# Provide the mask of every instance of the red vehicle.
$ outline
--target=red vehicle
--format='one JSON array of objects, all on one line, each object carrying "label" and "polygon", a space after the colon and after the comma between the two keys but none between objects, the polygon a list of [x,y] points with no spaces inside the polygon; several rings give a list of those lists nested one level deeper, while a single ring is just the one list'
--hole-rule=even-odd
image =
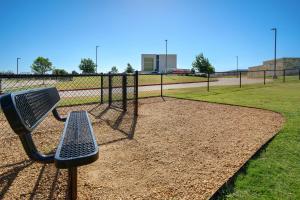
[{"label": "red vehicle", "polygon": [[176,74],[187,74],[191,73],[191,70],[187,69],[176,69],[171,71],[173,72],[171,73]]}]

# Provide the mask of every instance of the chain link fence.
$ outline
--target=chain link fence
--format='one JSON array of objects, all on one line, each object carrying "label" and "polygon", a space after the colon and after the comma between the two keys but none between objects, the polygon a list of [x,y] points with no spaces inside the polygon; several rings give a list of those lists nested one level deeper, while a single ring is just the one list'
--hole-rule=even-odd
[{"label": "chain link fence", "polygon": [[139,98],[153,97],[157,97],[161,96],[161,74],[139,74],[138,84],[139,88]]},{"label": "chain link fence", "polygon": [[[66,114],[71,111],[82,110],[91,111],[100,104],[109,104],[109,74],[94,74],[92,75],[0,75],[0,90],[1,94],[11,93],[12,92],[37,88],[56,87],[58,90],[61,99],[57,109],[63,114]],[[124,106],[118,106],[119,102],[124,98],[126,99],[126,106],[129,105],[127,110],[135,114],[137,101],[136,102],[137,95],[135,95],[136,89],[135,80],[136,74],[117,74],[113,76],[111,85],[113,97],[112,100],[112,106],[116,105],[124,110]],[[10,132],[12,131],[7,123],[3,113],[0,109],[0,126],[3,132]],[[122,77],[126,77],[126,84],[123,84]],[[126,96],[121,96],[124,94],[118,90],[126,91]]]},{"label": "chain link fence", "polygon": [[[108,90],[108,102],[109,106],[117,108],[126,111],[131,110],[128,108],[133,108],[133,112],[137,115],[137,113],[135,113],[136,108],[135,107],[136,99],[138,98],[137,95],[137,84],[136,86],[137,78],[138,74],[133,75],[123,74],[108,74],[108,81],[109,85]],[[129,106],[129,104],[134,104],[133,106]]]},{"label": "chain link fence", "polygon": [[[144,74],[140,73],[130,74],[97,74],[75,75],[0,75],[0,90],[1,94],[5,93],[36,88],[51,87],[55,87],[58,89],[61,99],[59,106],[59,110],[63,113],[78,110],[86,110],[90,111],[100,104],[106,104],[119,109],[126,110],[133,113],[137,113],[138,108],[137,103],[137,98],[172,96],[177,96],[181,94],[186,95],[196,91],[205,95],[209,92],[217,92],[226,87],[235,90],[244,87],[249,87],[253,88],[260,87],[271,84],[300,81],[300,69],[287,69],[283,70],[241,71],[221,72],[217,72],[209,74]],[[3,131],[10,129],[0,109],[0,126]]]},{"label": "chain link fence", "polygon": [[273,70],[247,71],[240,71],[220,72],[216,72],[207,74],[203,73],[197,75],[201,77],[193,82],[188,82],[187,78],[191,76],[196,76],[191,74],[175,75],[163,75],[163,77],[169,77],[176,76],[177,81],[176,86],[171,86],[172,83],[166,84],[165,78],[163,78],[162,91],[163,96],[175,96],[180,97],[181,94],[186,97],[191,93],[198,92],[204,95],[210,94],[206,92],[213,92],[217,93],[222,91],[225,89],[229,89],[233,91],[237,90],[242,87],[253,88],[262,87],[266,85],[275,84],[279,84],[287,82],[294,82],[300,80],[300,68],[295,68],[297,69]]}]

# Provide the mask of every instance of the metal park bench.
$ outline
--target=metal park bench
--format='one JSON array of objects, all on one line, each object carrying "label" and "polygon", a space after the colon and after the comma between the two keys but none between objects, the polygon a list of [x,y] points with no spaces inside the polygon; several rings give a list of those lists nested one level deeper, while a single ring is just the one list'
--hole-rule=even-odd
[{"label": "metal park bench", "polygon": [[[77,199],[77,167],[91,163],[98,159],[98,146],[93,131],[90,120],[86,111],[78,111],[70,112],[66,118],[62,118],[57,112],[56,107],[60,99],[59,93],[56,88],[45,88],[43,89],[35,89],[12,93],[3,95],[0,100],[2,109],[11,127],[21,140],[23,147],[30,159],[42,163],[55,163],[56,168],[64,169],[68,169],[69,197],[71,199]],[[51,111],[56,119],[65,123],[64,129],[58,146],[55,154],[44,155],[38,151],[33,141],[31,133],[46,117]]]}]

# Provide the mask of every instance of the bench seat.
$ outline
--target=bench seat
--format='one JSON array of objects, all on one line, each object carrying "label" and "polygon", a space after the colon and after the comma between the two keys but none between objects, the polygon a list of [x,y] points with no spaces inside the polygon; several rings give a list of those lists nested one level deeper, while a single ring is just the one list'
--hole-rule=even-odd
[{"label": "bench seat", "polygon": [[95,138],[90,120],[86,111],[75,111],[69,113],[66,121],[63,133],[54,158],[54,161],[57,168],[71,168],[80,166],[88,164],[93,162],[98,159],[98,146]]},{"label": "bench seat", "polygon": [[[95,138],[90,120],[86,111],[77,111],[69,113],[67,118],[60,116],[56,108],[60,99],[57,89],[53,87],[54,88],[43,88],[21,91],[5,94],[0,96],[0,102],[2,110],[6,117],[11,127],[18,136],[28,157],[35,161],[45,164],[54,162],[57,168],[68,168],[68,175],[69,199],[77,199],[77,167],[91,163],[98,159],[98,146]],[[38,151],[32,137],[32,133],[38,126],[48,115],[51,111],[53,115],[58,121],[65,122],[65,125],[62,136],[55,154],[44,154]]]}]

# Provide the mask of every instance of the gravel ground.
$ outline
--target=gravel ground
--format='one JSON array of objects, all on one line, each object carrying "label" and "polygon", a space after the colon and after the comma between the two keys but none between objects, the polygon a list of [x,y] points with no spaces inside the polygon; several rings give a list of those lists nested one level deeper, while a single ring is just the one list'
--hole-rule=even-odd
[{"label": "gravel ground", "polygon": [[[78,199],[207,199],[251,157],[262,145],[279,131],[284,121],[280,114],[262,110],[184,100],[171,99],[151,98],[140,101],[139,116],[137,120],[129,114],[124,115],[116,109],[107,109],[103,106],[94,106],[89,108],[92,118],[94,129],[100,148],[100,155],[99,160],[90,165],[78,168]],[[11,133],[0,133],[0,199],[64,199],[67,192],[67,170],[58,170],[52,165],[45,165],[31,162],[27,158],[21,146],[19,139]],[[45,121],[33,135],[39,149],[44,152],[52,152],[57,145],[63,125],[49,117]],[[129,140],[128,135],[134,133],[134,139]]]}]

